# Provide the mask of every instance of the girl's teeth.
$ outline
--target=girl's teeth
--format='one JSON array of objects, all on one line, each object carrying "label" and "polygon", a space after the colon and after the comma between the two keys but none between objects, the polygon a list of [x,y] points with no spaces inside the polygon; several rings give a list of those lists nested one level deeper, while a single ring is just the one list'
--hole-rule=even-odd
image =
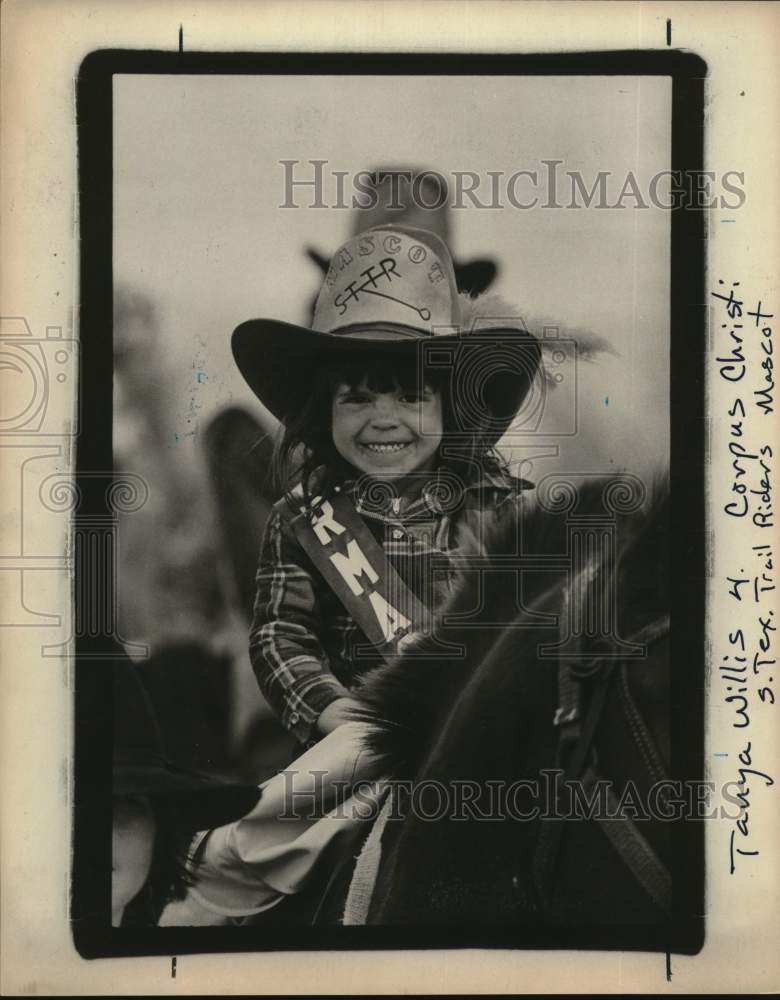
[{"label": "girl's teeth", "polygon": [[373,451],[386,453],[387,452],[392,452],[399,451],[406,447],[408,443],[397,443],[393,444],[367,444],[364,446]]}]

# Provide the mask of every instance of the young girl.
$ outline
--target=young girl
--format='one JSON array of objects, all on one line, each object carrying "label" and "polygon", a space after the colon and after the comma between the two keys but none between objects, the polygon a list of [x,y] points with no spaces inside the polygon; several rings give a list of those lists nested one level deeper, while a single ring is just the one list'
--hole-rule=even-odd
[{"label": "young girl", "polygon": [[444,243],[433,232],[385,225],[358,235],[337,251],[316,304],[312,331],[264,320],[241,324],[233,338],[238,365],[257,395],[285,424],[276,456],[276,472],[287,497],[270,518],[261,552],[250,644],[251,660],[263,694],[285,724],[304,745],[332,730],[349,716],[358,679],[386,656],[388,647],[368,653],[366,633],[316,566],[291,527],[292,519],[312,498],[346,494],[406,587],[432,612],[442,603],[451,579],[446,563],[464,529],[477,536],[528,485],[509,476],[493,446],[518,411],[538,366],[538,342],[523,330],[481,323],[479,330],[461,332],[467,300],[457,295],[452,261]]},{"label": "young girl", "polygon": [[[308,749],[291,770],[264,784],[260,803],[247,817],[200,840],[196,848],[197,881],[184,906],[168,910],[164,923],[201,921],[204,906],[217,918],[260,913],[309,884],[322,858],[333,856],[353,842],[355,822],[348,810],[327,812],[340,780],[377,778],[363,741],[365,723],[349,720],[359,703],[359,679],[396,649],[406,636],[427,625],[449,589],[452,573],[449,560],[464,533],[477,538],[503,512],[514,513],[514,501],[528,484],[510,477],[493,447],[515,417],[535,377],[540,355],[537,340],[508,321],[483,320],[463,331],[465,301],[458,296],[450,253],[438,236],[424,230],[389,225],[372,228],[348,241],[335,255],[316,304],[312,330],[273,320],[251,320],[235,330],[232,348],[240,370],[259,399],[284,423],[275,463],[285,491],[269,521],[261,551],[250,643],[251,659],[262,691],[283,722]],[[311,799],[313,775],[325,775],[317,793],[321,811],[300,816],[297,825],[277,818]]]}]

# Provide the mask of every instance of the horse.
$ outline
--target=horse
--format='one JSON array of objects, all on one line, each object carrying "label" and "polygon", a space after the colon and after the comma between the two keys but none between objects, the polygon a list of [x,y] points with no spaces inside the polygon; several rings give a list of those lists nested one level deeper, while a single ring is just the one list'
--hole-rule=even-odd
[{"label": "horse", "polygon": [[653,810],[646,805],[670,771],[669,594],[668,489],[657,483],[647,496],[639,480],[626,476],[580,484],[539,483],[537,508],[521,512],[487,543],[487,558],[464,557],[460,579],[432,630],[366,677],[357,693],[363,704],[359,718],[371,723],[368,745],[390,782],[384,805],[355,862],[352,855],[332,875],[313,919],[320,924],[510,928],[515,944],[544,942],[547,935],[576,945],[629,931],[630,945],[667,950],[671,910],[671,838],[660,795]]}]

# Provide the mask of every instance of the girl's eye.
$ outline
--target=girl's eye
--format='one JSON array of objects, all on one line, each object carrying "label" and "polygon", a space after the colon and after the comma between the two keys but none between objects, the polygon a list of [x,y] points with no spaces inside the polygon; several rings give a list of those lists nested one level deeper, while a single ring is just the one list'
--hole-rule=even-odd
[{"label": "girl's eye", "polygon": [[399,397],[401,402],[409,404],[419,404],[426,401],[429,398],[427,394],[423,393],[404,393]]}]

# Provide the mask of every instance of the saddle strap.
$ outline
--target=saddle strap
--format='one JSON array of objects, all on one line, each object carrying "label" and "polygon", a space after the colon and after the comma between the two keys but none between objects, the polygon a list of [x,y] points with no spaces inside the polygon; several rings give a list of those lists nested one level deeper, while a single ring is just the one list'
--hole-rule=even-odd
[{"label": "saddle strap", "polygon": [[[552,724],[559,730],[558,766],[564,768],[566,780],[574,780],[583,775],[604,705],[609,682],[616,664],[601,662],[599,669],[576,674],[569,660],[561,659],[558,666],[559,705]],[[620,821],[606,821],[605,832],[635,876],[663,910],[671,906],[671,875],[633,823],[628,819]],[[564,830],[563,820],[542,820],[535,853],[533,880],[538,895],[543,904],[548,901],[553,872],[561,847]],[[664,772],[650,736],[630,693],[622,667],[619,689],[632,732],[651,776],[657,781]],[[633,636],[630,642],[653,645],[669,632],[670,621],[668,614],[646,626]],[[588,678],[593,686],[586,719],[582,721],[581,708],[583,682]]]},{"label": "saddle strap", "polygon": [[[597,816],[596,820],[600,828],[625,865],[658,908],[668,916],[672,910],[672,878],[669,870],[640,831],[636,823],[627,817],[622,819],[615,818],[619,803],[610,786],[607,790],[607,816]],[[534,884],[541,901],[547,905],[550,899],[549,889],[553,868],[559,854],[564,828],[565,820],[542,820],[534,866]],[[582,779],[586,788],[593,787],[599,779],[593,768],[588,768]]]},{"label": "saddle strap", "polygon": [[[599,826],[613,847],[639,883],[656,905],[668,916],[672,912],[672,878],[669,870],[640,831],[636,823],[629,818],[621,819],[610,819],[603,817],[597,817]],[[607,793],[609,812],[614,815],[617,810],[618,801],[610,787]],[[590,768],[582,780],[586,785],[593,785],[597,780],[597,774]]]},{"label": "saddle strap", "polygon": [[346,900],[342,922],[343,926],[366,925],[373,896],[382,855],[381,839],[388,819],[391,813],[393,797],[392,788],[389,788],[384,802],[357,858]]},{"label": "saddle strap", "polygon": [[[562,726],[558,765],[564,764],[564,781],[576,780],[583,771],[601,716],[614,664],[608,664],[596,678],[584,723],[580,726],[579,701],[576,702],[576,714],[558,723]],[[533,865],[533,880],[538,895],[543,904],[548,901],[553,872],[560,850],[566,823],[565,819],[550,819],[541,821]],[[570,759],[565,762],[562,757],[563,753],[570,753]]]}]

